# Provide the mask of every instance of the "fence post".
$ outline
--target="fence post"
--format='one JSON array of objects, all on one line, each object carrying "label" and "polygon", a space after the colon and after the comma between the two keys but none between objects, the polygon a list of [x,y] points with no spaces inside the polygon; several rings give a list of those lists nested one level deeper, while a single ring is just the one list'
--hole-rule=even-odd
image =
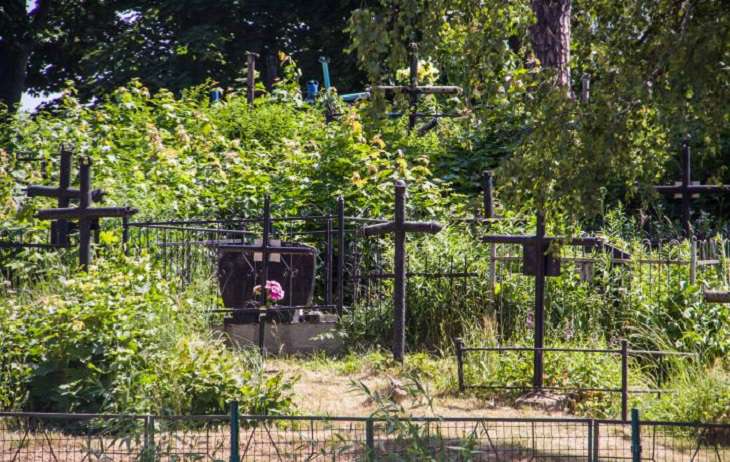
[{"label": "fence post", "polygon": [[641,453],[642,451],[641,447],[640,432],[639,411],[634,408],[631,412],[631,440],[632,462],[641,462]]},{"label": "fence post", "polygon": [[464,346],[463,339],[457,337],[454,339],[456,351],[457,367],[458,381],[459,391],[462,392],[465,390],[464,378],[463,365],[463,352]]},{"label": "fence post", "polygon": [[621,415],[622,421],[626,422],[628,418],[628,409],[627,411],[628,403],[628,343],[624,338],[621,342]]},{"label": "fence post", "polygon": [[337,273],[337,315],[341,317],[344,303],[344,279],[345,245],[345,221],[344,200],[343,196],[339,196],[337,200],[338,239]]},{"label": "fence post", "polygon": [[368,418],[366,421],[366,440],[367,460],[371,461],[375,460],[374,432],[374,422],[372,418]]},{"label": "fence post", "polygon": [[128,247],[129,235],[129,219],[126,215],[122,217],[122,245],[123,251],[125,255],[129,255]]},{"label": "fence post", "polygon": [[592,448],[593,452],[592,457],[592,462],[599,462],[599,452],[600,430],[600,422],[594,420],[593,435],[593,444]]},{"label": "fence post", "polygon": [[143,458],[142,456],[141,461],[151,461],[155,460],[154,437],[154,418],[151,414],[144,417]]},{"label": "fence post", "polygon": [[333,261],[333,241],[332,222],[332,218],[329,214],[326,220],[326,246],[325,267],[326,271],[325,289],[325,304],[329,306],[332,304],[332,285],[333,273],[332,269]]},{"label": "fence post", "polygon": [[695,237],[693,236],[691,240],[690,247],[690,284],[696,284],[697,266],[697,242]]},{"label": "fence post", "polygon": [[593,430],[595,422],[593,419],[588,421],[588,437],[587,444],[588,442],[587,451],[587,462],[593,462]]},{"label": "fence post", "polygon": [[240,462],[239,447],[239,430],[240,426],[239,421],[239,409],[237,400],[230,403],[230,462]]}]

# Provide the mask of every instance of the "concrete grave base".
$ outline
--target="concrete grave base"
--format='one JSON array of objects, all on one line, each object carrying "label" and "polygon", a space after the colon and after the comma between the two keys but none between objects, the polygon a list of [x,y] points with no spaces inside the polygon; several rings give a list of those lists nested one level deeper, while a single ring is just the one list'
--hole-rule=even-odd
[{"label": "concrete grave base", "polygon": [[[339,338],[319,338],[324,334],[330,333],[334,335],[336,324],[332,322],[310,323],[301,323],[283,324],[267,323],[265,333],[265,348],[269,354],[288,354],[320,352],[335,353],[341,350],[343,341]],[[234,347],[258,347],[259,324],[227,324],[218,329],[226,333],[230,341]]]}]

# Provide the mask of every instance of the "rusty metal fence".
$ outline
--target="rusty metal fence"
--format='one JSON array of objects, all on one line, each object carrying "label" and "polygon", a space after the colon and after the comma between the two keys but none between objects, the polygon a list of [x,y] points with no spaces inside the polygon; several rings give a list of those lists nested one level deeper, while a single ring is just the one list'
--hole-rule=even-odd
[{"label": "rusty metal fence", "polygon": [[254,416],[238,415],[234,405],[229,415],[190,416],[155,416],[80,414],[0,413],[0,462],[54,462],[103,461],[107,462],[258,461],[416,461],[428,460],[449,461],[638,461],[715,462],[730,461],[730,425],[640,421],[636,412],[629,421],[559,418],[492,418],[428,417],[401,419],[393,417],[370,417]]}]

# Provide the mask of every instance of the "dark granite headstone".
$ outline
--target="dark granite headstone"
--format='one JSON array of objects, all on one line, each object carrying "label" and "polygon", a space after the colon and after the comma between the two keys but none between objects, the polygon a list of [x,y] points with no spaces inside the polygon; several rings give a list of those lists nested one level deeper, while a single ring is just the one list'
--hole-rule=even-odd
[{"label": "dark granite headstone", "polygon": [[[253,288],[261,282],[262,262],[257,260],[253,252],[244,250],[240,253],[221,253],[218,263],[218,281],[224,304],[227,308],[242,309],[234,312],[231,321],[235,323],[257,323],[259,313],[253,310],[258,309],[258,298],[254,295]],[[316,252],[313,248],[312,254],[281,254],[277,261],[269,261],[268,267],[269,274],[268,279],[279,282],[285,293],[284,299],[276,303],[281,306],[306,306],[312,303],[315,279],[316,259]],[[271,318],[279,322],[291,322],[295,312],[291,311],[274,313]],[[292,247],[309,247],[304,245],[290,242],[282,242],[281,246]]]}]

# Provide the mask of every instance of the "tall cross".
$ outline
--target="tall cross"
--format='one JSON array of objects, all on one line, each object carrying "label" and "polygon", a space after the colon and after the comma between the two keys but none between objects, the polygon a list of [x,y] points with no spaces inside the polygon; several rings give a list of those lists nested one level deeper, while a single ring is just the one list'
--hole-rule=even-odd
[{"label": "tall cross", "polygon": [[101,218],[114,217],[127,217],[137,213],[137,209],[129,207],[91,207],[92,200],[91,177],[91,159],[81,159],[79,169],[80,187],[78,191],[78,197],[80,202],[78,207],[63,207],[39,210],[36,215],[37,219],[58,220],[77,220],[79,224],[79,262],[83,269],[87,269],[90,262],[91,234],[91,225]]},{"label": "tall cross", "polygon": [[394,319],[394,326],[392,352],[396,360],[402,362],[404,358],[405,348],[406,287],[406,233],[421,233],[434,234],[439,232],[442,228],[441,224],[434,222],[422,222],[406,221],[406,183],[399,179],[395,184],[395,208],[393,221],[366,226],[362,228],[362,233],[366,236],[382,235],[392,233],[394,237],[394,292],[393,297]]},{"label": "tall cross", "polygon": [[[57,198],[58,208],[65,208],[70,206],[70,199],[79,200],[81,196],[80,190],[75,188],[70,188],[71,180],[71,152],[65,148],[62,148],[60,156],[59,187],[53,187],[38,185],[31,185],[26,188],[27,197],[53,197]],[[51,244],[59,246],[68,246],[68,236],[71,230],[67,220],[60,219],[53,222],[51,226]],[[91,190],[91,200],[95,202],[103,201],[104,191],[99,189]]]},{"label": "tall cross", "polygon": [[560,258],[549,254],[550,244],[555,241],[560,241],[574,246],[603,247],[605,242],[600,238],[590,237],[567,239],[546,236],[545,231],[544,215],[539,211],[537,215],[536,232],[534,236],[511,235],[489,235],[481,237],[484,242],[499,244],[521,244],[523,248],[523,274],[535,276],[534,321],[534,342],[533,359],[534,363],[533,376],[533,387],[540,390],[543,386],[544,307],[545,278],[558,276],[560,272]]},{"label": "tall cross", "polygon": [[410,47],[411,51],[410,56],[410,80],[409,85],[382,85],[370,87],[373,90],[379,90],[387,92],[402,93],[409,95],[410,99],[409,130],[412,130],[415,126],[418,117],[432,117],[447,116],[443,114],[426,114],[417,112],[417,106],[420,94],[458,94],[462,92],[461,87],[455,86],[418,86],[418,61],[417,44],[411,42]]},{"label": "tall cross", "polygon": [[685,138],[682,148],[682,161],[681,166],[682,180],[674,185],[670,186],[654,186],[655,190],[660,193],[670,195],[674,198],[678,198],[682,200],[682,223],[685,235],[688,239],[692,234],[691,215],[691,203],[692,199],[698,198],[700,193],[704,193],[713,194],[730,192],[730,185],[706,185],[700,184],[691,180],[691,151],[689,145],[689,140]]}]

